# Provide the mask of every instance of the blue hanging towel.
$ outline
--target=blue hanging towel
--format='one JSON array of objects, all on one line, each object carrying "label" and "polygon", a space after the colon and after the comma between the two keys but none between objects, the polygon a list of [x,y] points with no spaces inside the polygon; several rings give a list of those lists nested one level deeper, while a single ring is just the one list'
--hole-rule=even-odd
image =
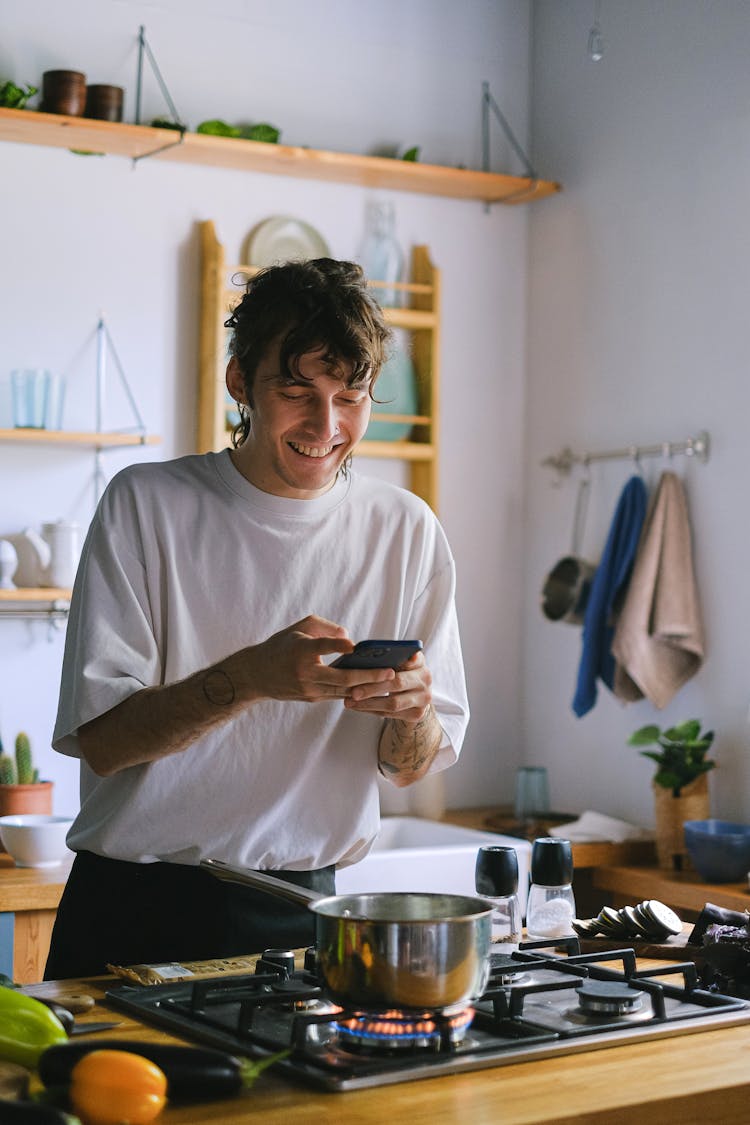
[{"label": "blue hanging towel", "polygon": [[582,652],[572,709],[580,718],[593,708],[597,697],[597,678],[612,690],[614,681],[615,661],[611,650],[615,627],[611,620],[613,609],[629,581],[647,508],[647,493],[642,477],[635,474],[626,484],[619,499],[603,553],[592,582],[583,622]]}]

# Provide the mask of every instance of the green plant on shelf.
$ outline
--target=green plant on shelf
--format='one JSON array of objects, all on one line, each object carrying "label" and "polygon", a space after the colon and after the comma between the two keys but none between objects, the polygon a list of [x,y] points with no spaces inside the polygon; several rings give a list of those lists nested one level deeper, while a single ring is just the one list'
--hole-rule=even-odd
[{"label": "green plant on shelf", "polygon": [[682,789],[704,774],[715,768],[716,762],[706,757],[714,739],[714,731],[702,732],[700,720],[691,719],[663,731],[657,725],[647,725],[635,731],[628,740],[628,745],[639,747],[658,745],[659,750],[641,750],[641,754],[656,763],[657,767],[653,780],[656,785],[672,790],[675,796],[679,796]]},{"label": "green plant on shelf", "polygon": [[19,109],[24,108],[27,101],[37,93],[38,89],[28,84],[25,90],[10,80],[3,83],[0,83],[0,106],[8,108]]}]

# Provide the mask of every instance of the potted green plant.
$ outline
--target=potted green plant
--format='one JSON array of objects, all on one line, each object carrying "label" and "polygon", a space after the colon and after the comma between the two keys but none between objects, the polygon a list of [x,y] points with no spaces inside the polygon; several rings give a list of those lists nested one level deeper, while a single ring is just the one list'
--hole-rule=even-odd
[{"label": "potted green plant", "polygon": [[38,92],[37,88],[29,85],[24,89],[13,82],[9,80],[4,82],[0,83],[0,106],[8,108],[20,109],[25,107],[27,101]]},{"label": "potted green plant", "polygon": [[38,769],[34,766],[30,740],[26,732],[20,732],[15,739],[15,755],[5,754],[0,740],[0,816],[34,813],[52,814],[52,781],[40,780]]},{"label": "potted green plant", "polygon": [[709,815],[708,773],[717,766],[707,755],[714,741],[714,731],[702,732],[700,720],[691,719],[664,730],[653,724],[639,728],[628,738],[628,745],[639,747],[658,747],[654,749],[641,749],[641,754],[654,762],[657,768],[652,780],[655,804],[657,858],[661,867],[673,870],[681,870],[691,865],[685,844],[683,825],[686,820],[706,819]]}]

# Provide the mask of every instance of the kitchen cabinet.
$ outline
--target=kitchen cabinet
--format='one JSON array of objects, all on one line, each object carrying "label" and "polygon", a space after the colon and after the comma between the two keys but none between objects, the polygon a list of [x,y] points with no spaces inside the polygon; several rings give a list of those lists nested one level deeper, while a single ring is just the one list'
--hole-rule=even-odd
[{"label": "kitchen cabinet", "polygon": [[[408,440],[362,440],[354,456],[394,460],[406,464],[411,489],[437,511],[438,501],[440,314],[440,270],[432,263],[427,246],[415,246],[412,251],[409,281],[395,286],[389,282],[387,287],[403,294],[404,307],[384,307],[384,314],[389,324],[408,333],[411,343],[411,356],[416,374],[418,413],[405,415],[378,412],[377,402],[373,408],[372,420],[413,427]],[[224,247],[218,240],[213,221],[200,223],[201,249],[201,307],[197,439],[198,452],[219,451],[229,444],[230,428],[226,413],[234,407],[227,394],[225,383],[227,331],[223,326],[229,312],[242,295],[242,280],[238,286],[235,279],[252,276],[257,270],[246,265],[227,263]],[[371,282],[376,295],[379,283]]]},{"label": "kitchen cabinet", "polygon": [[0,852],[0,971],[19,983],[29,983],[41,980],[49,950],[50,939],[58,905],[70,870],[70,860],[55,868],[18,868],[10,856]]},{"label": "kitchen cabinet", "polygon": [[553,195],[561,189],[557,183],[524,177],[417,163],[387,158],[316,150],[302,147],[188,133],[181,136],[173,131],[142,125],[135,125],[0,107],[0,141],[62,148],[90,153],[122,156],[137,160],[147,157],[154,160],[228,168],[248,172],[352,184],[372,188],[397,190],[491,203],[521,204]]},{"label": "kitchen cabinet", "polygon": [[[155,444],[161,440],[158,436],[135,433],[59,431],[21,428],[17,429],[0,429],[0,445],[30,444],[34,446],[85,448],[92,450],[98,455],[103,449]],[[49,615],[54,616],[66,613],[71,593],[70,589],[35,587],[0,590],[0,617],[20,614],[24,616]]]}]

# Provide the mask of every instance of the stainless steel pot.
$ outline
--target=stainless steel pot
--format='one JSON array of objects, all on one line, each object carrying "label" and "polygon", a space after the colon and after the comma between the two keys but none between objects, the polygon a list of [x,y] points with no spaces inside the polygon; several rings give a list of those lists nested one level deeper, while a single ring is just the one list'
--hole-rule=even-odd
[{"label": "stainless steel pot", "polygon": [[204,860],[200,865],[218,877],[264,891],[311,910],[315,915],[317,961],[327,994],[340,1005],[380,1011],[391,1008],[444,1010],[463,1007],[482,993],[488,980],[492,904],[480,897],[426,893],[383,893],[325,896],[264,873],[237,868],[217,860]]}]

